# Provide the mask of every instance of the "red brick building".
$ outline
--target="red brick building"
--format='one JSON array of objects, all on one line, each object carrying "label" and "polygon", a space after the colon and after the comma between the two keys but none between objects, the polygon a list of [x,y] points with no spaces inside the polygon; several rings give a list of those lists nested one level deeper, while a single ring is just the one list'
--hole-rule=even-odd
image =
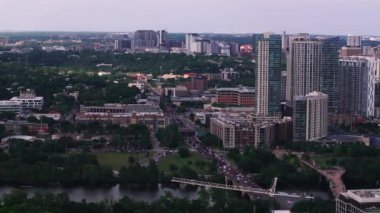
[{"label": "red brick building", "polygon": [[254,107],[255,105],[255,91],[253,88],[245,87],[237,87],[235,88],[219,88],[217,91],[217,103],[220,104],[224,104],[230,106],[250,107]]},{"label": "red brick building", "polygon": [[204,91],[206,89],[207,85],[207,78],[205,76],[201,75],[196,75],[198,76],[193,76],[191,77],[191,81],[186,82],[181,85],[185,86],[189,91],[193,90]]}]

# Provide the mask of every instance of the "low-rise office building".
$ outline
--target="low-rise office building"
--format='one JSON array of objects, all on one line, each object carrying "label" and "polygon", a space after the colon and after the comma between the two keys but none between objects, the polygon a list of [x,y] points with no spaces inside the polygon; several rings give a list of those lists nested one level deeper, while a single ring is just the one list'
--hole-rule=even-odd
[{"label": "low-rise office building", "polygon": [[175,87],[165,88],[165,96],[172,97],[189,97],[190,94],[188,90],[185,86],[179,86]]},{"label": "low-rise office building", "polygon": [[148,84],[144,81],[136,81],[131,83],[130,84],[129,82],[128,87],[135,87],[139,89],[140,91],[144,91],[146,89],[147,85]]},{"label": "low-rise office building", "polygon": [[240,77],[240,73],[236,71],[233,70],[233,68],[226,68],[222,70],[221,71],[221,79],[227,81],[231,81],[239,78]]},{"label": "low-rise office building", "polygon": [[202,92],[206,89],[207,85],[207,78],[205,76],[201,75],[190,76],[190,81],[189,81],[182,83],[182,86],[186,87],[188,91],[196,90]]},{"label": "low-rise office building", "polygon": [[157,106],[146,104],[130,104],[126,105],[122,104],[106,104],[103,106],[80,106],[80,112],[76,114],[76,120],[79,122],[90,122],[95,121],[106,122],[114,124],[119,124],[123,126],[128,126],[132,124],[143,124],[147,126],[152,130],[156,130],[159,128],[165,128],[168,122],[163,113],[161,109]]},{"label": "low-rise office building", "polygon": [[26,126],[25,131],[26,129],[28,133],[37,134],[43,135],[48,133],[49,129],[49,128],[48,124],[44,123],[32,123],[25,121],[14,121],[10,120],[12,121],[0,122],[0,125],[2,125],[4,126],[6,131],[9,132],[20,132],[24,131],[21,129]]},{"label": "low-rise office building", "polygon": [[177,106],[181,106],[193,108],[203,108],[204,102],[205,104],[205,99],[200,97],[183,97],[181,98],[172,98],[171,100],[172,104],[176,105]]},{"label": "low-rise office building", "polygon": [[204,76],[208,79],[206,80],[222,80],[222,74],[220,73],[206,73],[202,75]]},{"label": "low-rise office building", "polygon": [[39,120],[44,117],[52,119],[56,121],[59,121],[61,119],[61,115],[60,113],[56,113],[52,112],[53,113],[34,113],[29,115],[35,117]]},{"label": "low-rise office building", "polygon": [[217,89],[217,103],[220,104],[224,104],[228,106],[254,107],[255,103],[255,92],[254,88],[246,87],[237,87],[233,88],[221,88]]},{"label": "low-rise office building", "polygon": [[19,115],[21,113],[22,109],[22,103],[17,101],[2,100],[1,102],[0,100],[0,112],[8,112],[15,113]]},{"label": "low-rise office building", "polygon": [[34,91],[29,89],[25,91],[21,91],[19,96],[18,97],[14,97],[9,100],[14,101],[16,101],[22,103],[23,110],[24,109],[34,109],[41,110],[43,106],[44,102],[44,98],[42,97],[36,96]]}]

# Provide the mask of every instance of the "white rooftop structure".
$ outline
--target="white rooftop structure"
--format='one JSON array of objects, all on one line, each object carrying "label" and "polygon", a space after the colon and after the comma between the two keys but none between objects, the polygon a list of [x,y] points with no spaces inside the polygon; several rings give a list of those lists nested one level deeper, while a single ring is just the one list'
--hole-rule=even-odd
[{"label": "white rooftop structure", "polygon": [[13,101],[21,102],[23,107],[23,109],[36,109],[41,110],[43,106],[44,102],[44,98],[42,97],[36,96],[34,91],[29,89],[25,90],[27,91],[22,91],[20,92],[20,96],[11,98],[10,100]]},{"label": "white rooftop structure", "polygon": [[342,195],[350,198],[360,203],[380,203],[380,189],[360,189],[358,190],[349,190],[345,193],[342,193]]},{"label": "white rooftop structure", "polygon": [[249,93],[253,92],[253,93],[255,92],[255,88],[251,87],[245,87],[239,86],[241,87],[237,87],[223,88],[218,88],[217,91],[229,91],[242,92],[240,93],[247,92],[251,92]]},{"label": "white rooftop structure", "polygon": [[1,143],[6,143],[10,140],[23,140],[32,142],[33,141],[37,138],[33,136],[21,135],[13,135],[15,136],[10,136],[6,137],[1,140]]},{"label": "white rooftop structure", "polygon": [[356,189],[354,190],[349,190],[340,194],[340,195],[336,200],[336,213],[371,213],[380,212],[380,189]]}]

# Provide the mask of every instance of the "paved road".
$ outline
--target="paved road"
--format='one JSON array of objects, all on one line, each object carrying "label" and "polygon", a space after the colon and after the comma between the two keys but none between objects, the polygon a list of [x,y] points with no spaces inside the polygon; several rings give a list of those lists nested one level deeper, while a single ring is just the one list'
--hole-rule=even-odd
[{"label": "paved road", "polygon": [[167,150],[166,150],[161,147],[159,142],[155,136],[155,133],[153,132],[151,132],[150,137],[152,144],[153,152],[153,156],[152,156],[149,158],[145,158],[139,161],[139,163],[143,166],[147,166],[149,165],[149,161],[153,159],[153,160],[157,162],[162,158],[166,156],[167,152]]},{"label": "paved road", "polygon": [[256,188],[262,188],[257,184],[247,175],[240,171],[234,166],[220,155],[215,153],[212,149],[209,148],[204,146],[198,138],[194,136],[193,136],[191,137],[186,138],[185,142],[191,147],[201,154],[206,158],[214,162],[216,162],[218,168],[223,172],[225,176],[235,184],[238,185],[245,187]]},{"label": "paved road", "polygon": [[[185,138],[185,141],[191,148],[199,153],[206,158],[216,163],[219,170],[230,180],[231,180],[234,185],[251,188],[262,189],[250,176],[244,173],[237,168],[231,163],[227,160],[223,152],[215,151],[203,145],[201,141],[195,136]],[[306,194],[302,195],[295,193],[283,193],[282,192],[283,196],[276,196],[276,200],[280,203],[282,207],[289,209],[297,202],[306,199],[301,196],[306,196]],[[190,122],[184,121],[188,118],[183,117],[179,120],[177,116],[170,117],[175,121],[177,125],[188,127]],[[262,196],[266,197],[265,195],[261,195],[249,193],[247,194],[252,198],[259,198]],[[294,195],[293,197],[289,197],[289,195]]]},{"label": "paved road", "polygon": [[[246,174],[242,172],[227,160],[224,156],[217,153],[210,148],[204,146],[200,140],[195,136],[185,138],[185,141],[190,147],[198,152],[206,158],[216,163],[219,170],[223,172],[226,177],[233,182],[233,184],[245,187],[256,188],[261,189],[261,187],[257,184]],[[184,116],[180,115],[176,115],[175,117],[172,117],[173,122],[180,127],[184,128],[195,129],[196,125],[189,119]]]}]

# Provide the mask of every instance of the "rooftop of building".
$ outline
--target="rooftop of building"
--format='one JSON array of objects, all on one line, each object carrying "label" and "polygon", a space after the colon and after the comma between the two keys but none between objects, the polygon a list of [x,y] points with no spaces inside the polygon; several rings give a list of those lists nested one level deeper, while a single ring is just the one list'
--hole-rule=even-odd
[{"label": "rooftop of building", "polygon": [[161,109],[157,106],[146,104],[128,104],[127,107],[127,111],[130,112],[161,112]]},{"label": "rooftop of building", "polygon": [[37,138],[33,136],[21,135],[14,135],[12,136],[6,137],[2,139],[1,140],[2,143],[7,142],[10,140],[14,139],[17,140],[33,141]]},{"label": "rooftop of building", "polygon": [[224,68],[226,69],[221,69],[220,72],[223,73],[227,73],[225,72],[230,73],[240,73],[236,71],[232,68]]},{"label": "rooftop of building", "polygon": [[126,104],[114,103],[106,103],[106,104],[98,106],[88,106],[82,105],[79,107],[84,108],[126,108],[127,106]]},{"label": "rooftop of building", "polygon": [[36,97],[13,97],[10,99],[11,101],[24,100],[34,100],[43,101],[44,98],[39,96],[34,96]]},{"label": "rooftop of building", "polygon": [[0,100],[0,104],[1,106],[12,105],[21,105],[22,103],[17,101],[11,100]]},{"label": "rooftop of building", "polygon": [[139,113],[148,112],[161,112],[162,110],[157,106],[149,104],[116,104],[108,103],[110,104],[105,104],[102,106],[84,106],[82,105],[79,107],[84,108],[111,108],[122,109],[126,109],[126,113],[130,113],[135,112]]},{"label": "rooftop of building", "polygon": [[168,87],[164,89],[169,90],[173,90],[174,89],[178,91],[180,90],[187,91],[188,89],[184,86],[179,85],[175,87]]},{"label": "rooftop of building", "polygon": [[171,98],[172,102],[195,102],[193,101],[198,102],[203,102],[204,100],[204,98],[200,97],[173,97],[175,98]]},{"label": "rooftop of building", "polygon": [[225,123],[238,124],[244,122],[249,122],[253,121],[252,117],[246,114],[235,114],[237,115],[229,114],[220,114],[217,116],[213,117],[213,119],[215,119]]},{"label": "rooftop of building", "polygon": [[311,92],[303,96],[303,95],[296,96],[295,95],[294,100],[298,101],[300,100],[304,100],[309,97],[327,97],[327,95],[321,92],[316,91],[312,91],[314,92]]},{"label": "rooftop of building", "polygon": [[287,118],[282,119],[277,117],[269,117],[266,119],[264,118],[258,119],[254,116],[252,114],[242,113],[221,113],[216,116],[212,118],[214,119],[227,124],[231,124],[239,126],[245,126],[249,125],[250,126],[254,125],[258,126],[262,126],[262,127],[278,123],[291,121],[291,119]]},{"label": "rooftop of building", "polygon": [[222,88],[218,88],[217,91],[228,91],[243,92],[253,92],[253,93],[255,92],[255,88],[251,87],[245,87],[241,86],[239,87],[234,87],[226,88],[228,87]]},{"label": "rooftop of building", "polygon": [[356,190],[348,190],[347,192],[343,193],[340,194],[344,196],[344,197],[352,199],[361,204],[372,203],[376,203],[380,204],[380,189],[358,189]]},{"label": "rooftop of building", "polygon": [[340,61],[345,61],[350,62],[361,61],[359,62],[366,61],[376,61],[376,58],[371,56],[363,55],[355,55],[353,56],[347,56],[340,58]]},{"label": "rooftop of building", "polygon": [[325,96],[327,95],[321,92],[315,91],[309,93],[305,96]]}]

